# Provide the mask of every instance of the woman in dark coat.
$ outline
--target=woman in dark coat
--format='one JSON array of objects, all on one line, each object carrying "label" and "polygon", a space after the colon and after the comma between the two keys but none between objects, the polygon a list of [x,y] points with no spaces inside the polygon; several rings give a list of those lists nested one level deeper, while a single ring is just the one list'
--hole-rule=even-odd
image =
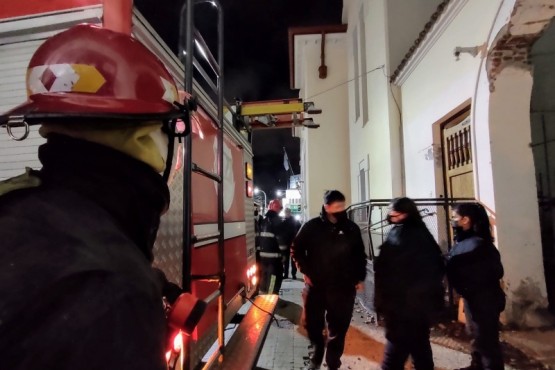
[{"label": "woman in dark coat", "polygon": [[387,239],[380,249],[380,253],[375,262],[375,306],[378,313],[384,316],[387,342],[382,366],[382,370],[402,370],[409,355],[411,356],[416,370],[433,370],[434,366],[431,347],[429,340],[431,321],[443,305],[443,282],[444,266],[441,250],[424,223],[415,203],[410,198],[397,198],[392,202],[387,221],[395,225],[388,235]]},{"label": "woman in dark coat", "polygon": [[500,285],[500,280],[503,276],[503,268],[498,250],[494,245],[488,216],[482,205],[475,203],[458,204],[454,209],[451,222],[455,233],[455,245],[448,255],[447,264],[447,275],[451,285],[463,297],[467,328],[473,339],[472,364],[463,370],[502,370],[504,366],[499,341],[499,316],[505,305],[505,296]]}]

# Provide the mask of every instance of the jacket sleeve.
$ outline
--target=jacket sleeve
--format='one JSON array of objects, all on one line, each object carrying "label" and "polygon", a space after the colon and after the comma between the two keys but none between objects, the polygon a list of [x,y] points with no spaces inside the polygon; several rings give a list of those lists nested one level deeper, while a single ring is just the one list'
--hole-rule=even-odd
[{"label": "jacket sleeve", "polygon": [[310,276],[310,271],[308,271],[308,266],[307,253],[311,237],[310,232],[310,227],[308,223],[305,223],[301,228],[297,234],[291,246],[291,255],[293,259],[296,263],[301,273]]},{"label": "jacket sleeve", "polygon": [[289,247],[286,242],[287,232],[287,227],[286,222],[281,219],[281,218],[276,216],[272,221],[272,228],[273,228],[277,243],[279,248],[279,252],[284,256],[289,255]]},{"label": "jacket sleeve", "polygon": [[387,251],[387,245],[383,244],[380,248],[380,254],[375,258],[373,262],[374,276],[374,308],[378,314],[382,314],[384,312],[385,298],[385,287],[384,289],[385,281],[385,271],[387,268],[387,257],[386,259]]},{"label": "jacket sleeve", "polygon": [[353,265],[355,269],[355,275],[356,279],[360,282],[365,280],[367,272],[366,265],[367,267],[367,256],[365,252],[365,248],[364,243],[362,237],[360,228],[355,223],[354,227],[355,231],[354,239],[353,252]]},{"label": "jacket sleeve", "polygon": [[[42,354],[40,356],[26,360],[27,368],[48,368],[88,370],[103,369],[164,370],[165,324],[162,304],[138,288],[117,276],[99,271],[90,271],[68,277],[47,288],[44,293],[47,298],[32,306],[27,314],[29,319],[24,321],[33,329],[34,334],[27,338],[28,353]],[[6,368],[16,368],[8,363]],[[20,325],[16,330],[23,330]]]}]

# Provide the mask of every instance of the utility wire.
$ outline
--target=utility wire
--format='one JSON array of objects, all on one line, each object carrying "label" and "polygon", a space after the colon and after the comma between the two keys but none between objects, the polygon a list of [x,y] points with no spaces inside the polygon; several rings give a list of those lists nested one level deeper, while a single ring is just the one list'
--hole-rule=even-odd
[{"label": "utility wire", "polygon": [[365,76],[375,71],[380,70],[384,70],[385,66],[386,65],[382,65],[380,66],[370,70],[363,74],[356,76],[353,78],[339,84],[317,93],[305,99],[306,100],[308,100],[323,94],[339,87],[349,83],[363,76]]},{"label": "utility wire", "polygon": [[254,301],[248,297],[245,297],[249,302],[260,310],[270,315],[271,315],[271,317],[275,322],[278,327],[281,328],[279,322],[273,313],[266,310],[257,305]]}]

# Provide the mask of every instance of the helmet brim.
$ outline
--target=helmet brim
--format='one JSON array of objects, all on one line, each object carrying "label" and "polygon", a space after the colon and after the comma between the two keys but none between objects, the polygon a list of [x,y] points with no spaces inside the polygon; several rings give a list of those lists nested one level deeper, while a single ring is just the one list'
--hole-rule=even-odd
[{"label": "helmet brim", "polygon": [[158,103],[145,101],[122,99],[115,99],[111,97],[94,96],[83,94],[47,93],[49,94],[32,95],[28,101],[16,107],[0,116],[0,124],[5,125],[11,118],[15,116],[31,125],[50,120],[62,120],[80,118],[138,120],[162,120],[182,117],[183,113],[174,105],[163,101]]}]

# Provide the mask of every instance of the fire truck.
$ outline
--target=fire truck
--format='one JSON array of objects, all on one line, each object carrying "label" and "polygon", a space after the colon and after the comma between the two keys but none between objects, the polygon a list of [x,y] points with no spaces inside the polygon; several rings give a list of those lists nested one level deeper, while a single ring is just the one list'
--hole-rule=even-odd
[{"label": "fire truck", "polygon": [[[169,183],[171,198],[170,210],[163,217],[154,249],[155,260],[154,265],[164,271],[168,279],[205,302],[206,309],[194,332],[187,336],[174,326],[174,337],[166,354],[168,367],[174,369],[218,368],[249,369],[254,367],[263,344],[278,299],[276,295],[255,295],[257,282],[255,251],[252,150],[250,141],[252,128],[316,126],[305,113],[318,113],[313,106],[298,99],[280,101],[228,104],[223,98],[223,17],[221,4],[217,1],[184,1],[180,25],[176,29],[180,36],[179,58],[175,55],[133,5],[132,0],[59,0],[22,2],[18,0],[2,0],[0,11],[0,114],[26,100],[25,78],[28,63],[35,50],[48,38],[79,23],[99,24],[117,31],[130,33],[154,53],[164,64],[181,90],[180,96],[191,108],[190,133],[181,143]],[[38,127],[20,123],[5,125],[6,132],[0,135],[0,180],[20,174],[25,167],[40,168],[36,149],[45,141],[38,135]],[[210,52],[205,41],[193,24],[195,6],[208,2],[214,5],[219,38],[216,56]],[[252,303],[232,337],[227,341],[224,334],[226,328],[249,299]]]}]

